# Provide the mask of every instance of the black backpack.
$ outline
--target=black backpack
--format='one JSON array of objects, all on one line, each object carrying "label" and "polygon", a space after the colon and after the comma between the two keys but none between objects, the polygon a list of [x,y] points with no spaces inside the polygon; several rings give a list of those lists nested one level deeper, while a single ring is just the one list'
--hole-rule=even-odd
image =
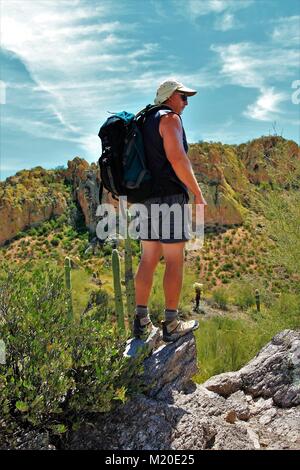
[{"label": "black backpack", "polygon": [[155,109],[159,109],[160,106],[149,105],[136,115],[125,111],[114,114],[107,119],[100,129],[98,135],[102,143],[102,153],[98,161],[100,170],[101,181],[100,190],[100,204],[102,199],[103,187],[107,189],[116,200],[119,196],[126,195],[129,202],[141,202],[152,195],[154,186],[154,182],[147,167],[142,134],[142,127],[149,112]]}]

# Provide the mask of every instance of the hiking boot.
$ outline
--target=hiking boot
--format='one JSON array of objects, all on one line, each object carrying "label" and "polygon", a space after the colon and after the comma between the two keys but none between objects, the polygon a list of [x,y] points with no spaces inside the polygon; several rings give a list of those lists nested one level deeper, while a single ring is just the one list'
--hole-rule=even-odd
[{"label": "hiking boot", "polygon": [[196,320],[185,321],[175,318],[174,320],[168,321],[162,321],[163,331],[163,342],[173,342],[177,340],[181,337],[191,332],[199,327],[199,322]]},{"label": "hiking boot", "polygon": [[[135,317],[133,324],[133,338],[129,339],[126,344],[126,348],[123,354],[125,358],[126,357],[136,357],[142,352],[146,352],[147,356],[151,355],[154,349],[161,345],[161,330],[153,325],[149,317],[145,317],[142,319]],[[144,325],[140,324],[144,322]]]},{"label": "hiking boot", "polygon": [[136,317],[134,318],[133,329],[133,336],[138,339],[144,340],[145,342],[154,330],[155,328],[149,316],[145,316],[147,317],[140,318]]}]

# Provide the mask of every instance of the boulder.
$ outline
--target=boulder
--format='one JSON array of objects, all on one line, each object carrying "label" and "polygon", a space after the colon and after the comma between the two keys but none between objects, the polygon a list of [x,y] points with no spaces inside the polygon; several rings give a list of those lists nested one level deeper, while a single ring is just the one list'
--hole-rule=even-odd
[{"label": "boulder", "polygon": [[210,449],[214,450],[279,449],[300,449],[300,372],[299,368],[300,342],[300,331],[285,330],[274,337],[255,358],[239,371],[221,374],[210,379],[202,385],[196,384],[191,380],[197,369],[195,343],[193,334],[189,334],[174,343],[160,346],[144,363],[144,380],[146,390],[113,412],[101,415],[92,423],[86,423],[71,436],[67,449],[144,450],[199,450]]}]

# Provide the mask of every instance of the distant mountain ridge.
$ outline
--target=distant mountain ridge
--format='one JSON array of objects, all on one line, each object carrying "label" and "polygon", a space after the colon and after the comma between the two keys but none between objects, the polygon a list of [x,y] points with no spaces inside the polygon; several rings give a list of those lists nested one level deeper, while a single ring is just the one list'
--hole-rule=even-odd
[{"label": "distant mountain ridge", "polygon": [[[189,155],[194,171],[208,203],[205,213],[205,222],[206,226],[223,225],[242,225],[249,212],[251,197],[257,185],[285,185],[286,176],[295,169],[300,160],[300,148],[294,141],[290,141],[278,136],[264,136],[241,145],[230,145],[218,143],[199,143],[190,145]],[[77,157],[68,162],[68,169],[46,170],[39,166],[31,170],[22,170],[0,183],[0,216],[2,223],[0,229],[0,246],[15,238],[19,232],[64,213],[70,200],[77,202],[83,213],[86,225],[91,233],[95,232],[97,221],[95,214],[99,199],[100,178],[96,164],[89,164],[83,159]],[[105,192],[104,197],[105,202],[117,203]]]}]

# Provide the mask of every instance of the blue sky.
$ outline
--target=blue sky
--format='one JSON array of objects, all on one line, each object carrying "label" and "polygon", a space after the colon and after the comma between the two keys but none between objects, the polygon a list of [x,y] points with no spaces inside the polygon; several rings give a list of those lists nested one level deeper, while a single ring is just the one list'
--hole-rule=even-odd
[{"label": "blue sky", "polygon": [[200,140],[228,143],[241,143],[263,135],[276,132],[299,143],[300,105],[292,102],[293,82],[300,88],[300,9],[298,0],[34,0],[1,0],[1,75],[0,79],[1,145],[1,180],[21,169],[40,165],[51,169],[78,155],[92,162],[98,159],[101,149],[97,134],[100,126],[108,116],[107,111],[114,112],[124,110],[135,112],[153,101],[156,89],[160,82],[169,77],[175,77],[186,85],[198,89],[198,94],[190,99],[183,115],[183,120],[189,142],[196,142]]}]

